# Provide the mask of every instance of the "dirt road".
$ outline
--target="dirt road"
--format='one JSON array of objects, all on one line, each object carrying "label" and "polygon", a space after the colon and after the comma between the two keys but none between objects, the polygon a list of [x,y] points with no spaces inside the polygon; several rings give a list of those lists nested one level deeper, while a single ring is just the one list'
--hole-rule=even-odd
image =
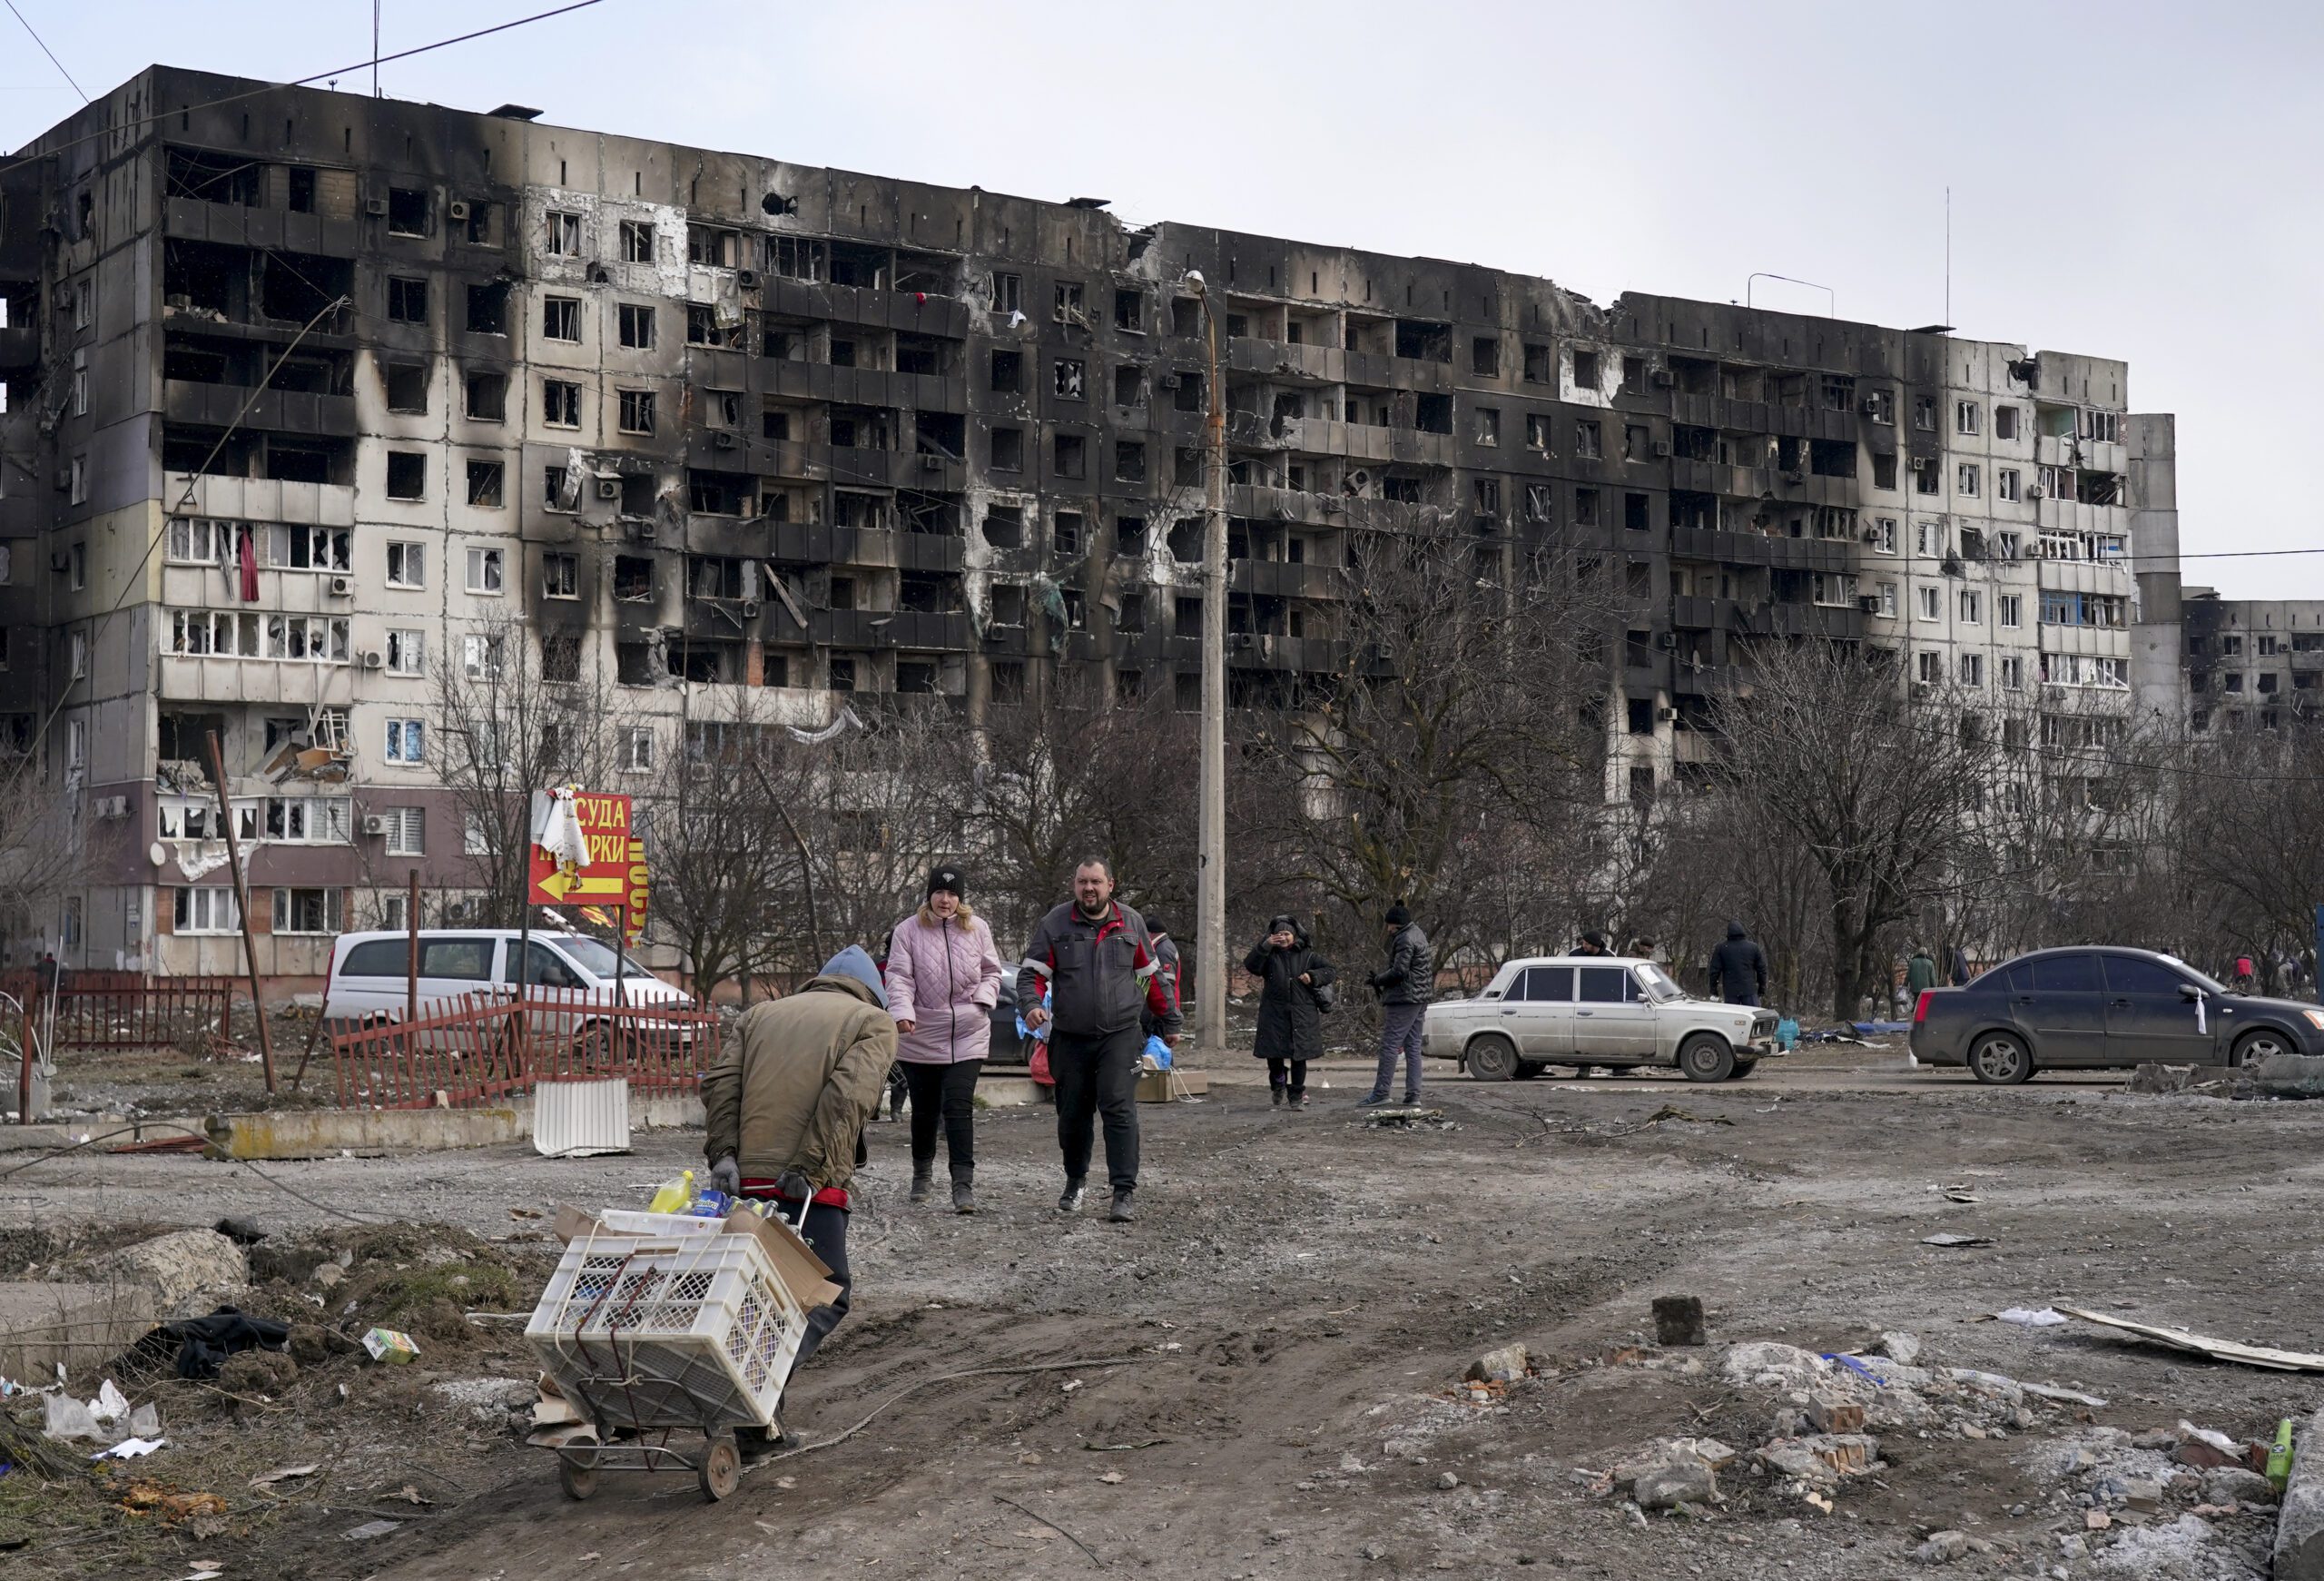
[{"label": "dirt road", "polygon": [[[2081,1324],[2034,1329],[1974,1319],[1997,1309],[2062,1301],[2299,1349],[2324,1349],[2308,1228],[2324,1200],[2324,1107],[2156,1098],[2047,1081],[2013,1091],[1840,1067],[1704,1089],[1669,1082],[1437,1085],[1446,1128],[1372,1129],[1354,1107],[1360,1073],[1301,1114],[1269,1111],[1263,1088],[1222,1082],[1209,1102],[1147,1109],[1142,1221],[1127,1228],[1055,1213],[1055,1148],[1046,1111],[993,1112],[980,1121],[980,1216],[904,1206],[902,1128],[880,1125],[854,1229],[858,1308],[792,1390],[793,1441],[814,1446],[914,1380],[972,1367],[1130,1358],[1123,1364],[949,1381],[910,1394],[849,1442],[755,1468],[726,1504],[704,1505],[689,1477],[610,1475],[587,1505],[560,1499],[549,1458],[499,1434],[473,1448],[455,1497],[364,1543],[340,1535],[361,1517],[279,1524],[243,1552],[211,1547],[237,1574],[426,1578],[600,1575],[1078,1576],[1099,1569],[1206,1576],[1876,1576],[1917,1572],[1912,1554],[1934,1528],[1969,1533],[1972,1574],[2247,1576],[2272,1520],[2248,1509],[2195,1517],[2192,1474],[2153,1510],[2126,1507],[2096,1470],[2058,1472],[2060,1448],[2193,1421],[2243,1439],[2324,1401],[2319,1379],[2231,1369],[2119,1342]],[[1830,1489],[1831,1512],[1740,1460],[1719,1474],[1721,1503],[1640,1516],[1597,1476],[1652,1438],[1706,1434],[1748,1454],[1768,1440],[1788,1394],[1721,1371],[1728,1345],[1773,1339],[1822,1352],[1869,1348],[1884,1329],[1923,1339],[1922,1365],[1969,1367],[2104,1398],[2096,1409],[2027,1397],[1970,1433],[1954,1414],[1878,1433],[1878,1468]],[[510,1208],[615,1201],[699,1148],[696,1137],[657,1135],[633,1158],[557,1164],[516,1151],[273,1167],[318,1203],[508,1232]],[[236,1169],[182,1158],[72,1160],[10,1178],[48,1222],[142,1204],[158,1220],[254,1210],[286,1230],[324,1216]],[[1696,1294],[1709,1309],[1709,1349],[1654,1349],[1649,1298]],[[1513,1339],[1531,1348],[1536,1374],[1474,1401],[1455,1384],[1481,1351]],[[1941,1230],[1992,1240],[1949,1250],[1922,1241]]]}]

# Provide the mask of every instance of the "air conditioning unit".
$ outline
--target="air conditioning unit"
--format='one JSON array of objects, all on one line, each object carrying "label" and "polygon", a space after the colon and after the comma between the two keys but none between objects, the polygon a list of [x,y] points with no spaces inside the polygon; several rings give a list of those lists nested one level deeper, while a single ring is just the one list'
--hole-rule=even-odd
[{"label": "air conditioning unit", "polygon": [[714,440],[714,447],[720,450],[732,450],[737,448],[739,442],[736,435],[732,430],[720,430],[715,432]]},{"label": "air conditioning unit", "polygon": [[365,815],[362,820],[362,833],[368,836],[382,836],[387,834],[389,821],[383,815]]},{"label": "air conditioning unit", "polygon": [[1651,453],[1655,459],[1668,459],[1672,453],[1672,447],[1670,441],[1658,439],[1651,442]]},{"label": "air conditioning unit", "polygon": [[1345,487],[1352,491],[1360,492],[1369,485],[1371,478],[1367,470],[1362,468],[1350,469],[1345,478]]},{"label": "air conditioning unit", "polygon": [[933,472],[941,471],[944,464],[944,458],[933,453],[925,453],[919,457],[921,470]]},{"label": "air conditioning unit", "polygon": [[329,579],[328,589],[330,596],[340,598],[351,597],[353,590],[351,577],[344,576],[333,576]]},{"label": "air conditioning unit", "polygon": [[1861,533],[1862,541],[1868,545],[1876,545],[1880,540],[1880,530],[1876,527],[1866,527]]},{"label": "air conditioning unit", "polygon": [[2037,501],[2045,497],[2045,491],[2039,484],[2025,487],[2023,490],[2023,498],[2029,501]]},{"label": "air conditioning unit", "polygon": [[468,202],[460,200],[451,200],[448,205],[448,215],[452,222],[465,222],[469,218],[471,211],[470,205]]},{"label": "air conditioning unit", "polygon": [[1661,706],[1655,708],[1655,718],[1661,722],[1670,722],[1676,719],[1678,714],[1674,707]]},{"label": "air conditioning unit", "polygon": [[1864,613],[1869,615],[1877,615],[1881,608],[1881,600],[1877,595],[1859,595],[1856,600],[1858,608]]},{"label": "air conditioning unit", "polygon": [[755,599],[744,599],[740,606],[740,612],[743,618],[748,619],[754,618],[760,614],[762,607],[760,601]]},{"label": "air conditioning unit", "polygon": [[1666,631],[1655,633],[1653,642],[1654,647],[1665,651],[1674,650],[1677,645],[1677,638],[1675,633]]},{"label": "air conditioning unit", "polygon": [[1165,390],[1176,390],[1181,386],[1182,377],[1178,372],[1171,371],[1161,374],[1157,380],[1159,387]]},{"label": "air conditioning unit", "polygon": [[386,197],[373,196],[365,200],[365,214],[374,217],[383,217],[388,213],[389,206]]},{"label": "air conditioning unit", "polygon": [[361,656],[362,667],[367,669],[379,669],[384,667],[385,656],[381,650],[374,649],[366,649]]},{"label": "air conditioning unit", "polygon": [[656,537],[656,524],[652,519],[640,518],[631,520],[633,538],[639,542],[653,542]]},{"label": "air conditioning unit", "polygon": [[749,269],[737,270],[737,284],[742,289],[754,289],[758,283],[757,272]]},{"label": "air conditioning unit", "polygon": [[1876,416],[1882,408],[1878,397],[1867,395],[1859,400],[1859,410],[1863,415]]},{"label": "air conditioning unit", "polygon": [[1668,369],[1654,369],[1649,375],[1650,383],[1657,388],[1669,389],[1675,386],[1675,374]]},{"label": "air conditioning unit", "polygon": [[596,480],[596,497],[602,500],[619,500],[622,491],[620,482],[617,479],[600,478]]},{"label": "air conditioning unit", "polygon": [[94,807],[98,816],[108,818],[125,817],[129,809],[128,798],[124,795],[113,795],[94,799]]}]

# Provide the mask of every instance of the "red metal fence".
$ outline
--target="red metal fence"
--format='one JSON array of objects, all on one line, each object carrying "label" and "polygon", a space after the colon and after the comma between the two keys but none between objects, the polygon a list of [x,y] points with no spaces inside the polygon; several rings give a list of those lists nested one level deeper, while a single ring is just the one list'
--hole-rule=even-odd
[{"label": "red metal fence", "polygon": [[416,1021],[386,1018],[326,1023],[341,1107],[401,1109],[477,1105],[520,1094],[539,1082],[626,1077],[633,1092],[664,1093],[693,1091],[719,1055],[721,1019],[717,1013],[687,1005],[615,1005],[595,1003],[583,993],[535,988],[522,1004],[496,993],[476,993],[423,1003]]},{"label": "red metal fence", "polygon": [[[54,1032],[48,1038],[54,1051],[74,1049],[120,1049],[171,1045],[214,1034],[222,1039],[230,1036],[230,1005],[239,980],[221,976],[154,977],[136,973],[69,970],[63,973],[54,993]],[[24,1003],[37,1035],[50,1024],[44,987],[35,971],[20,970],[0,974],[0,989]]]}]

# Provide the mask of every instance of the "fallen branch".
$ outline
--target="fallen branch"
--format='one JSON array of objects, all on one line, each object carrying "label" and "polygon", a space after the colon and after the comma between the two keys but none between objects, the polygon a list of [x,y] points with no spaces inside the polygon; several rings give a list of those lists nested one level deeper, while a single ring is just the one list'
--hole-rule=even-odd
[{"label": "fallen branch", "polygon": [[1072,1532],[1059,1523],[1002,1495],[997,1493],[992,1496],[999,1501],[1054,1529],[1072,1542],[1099,1568],[1106,1568],[1104,1561]]}]

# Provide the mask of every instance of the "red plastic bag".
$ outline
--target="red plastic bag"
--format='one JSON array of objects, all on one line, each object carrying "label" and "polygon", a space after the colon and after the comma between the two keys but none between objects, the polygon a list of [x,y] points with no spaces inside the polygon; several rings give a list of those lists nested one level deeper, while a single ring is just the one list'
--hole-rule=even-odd
[{"label": "red plastic bag", "polygon": [[1051,1086],[1056,1085],[1050,1069],[1047,1042],[1037,1042],[1030,1056],[1029,1072],[1031,1080],[1041,1085]]}]

